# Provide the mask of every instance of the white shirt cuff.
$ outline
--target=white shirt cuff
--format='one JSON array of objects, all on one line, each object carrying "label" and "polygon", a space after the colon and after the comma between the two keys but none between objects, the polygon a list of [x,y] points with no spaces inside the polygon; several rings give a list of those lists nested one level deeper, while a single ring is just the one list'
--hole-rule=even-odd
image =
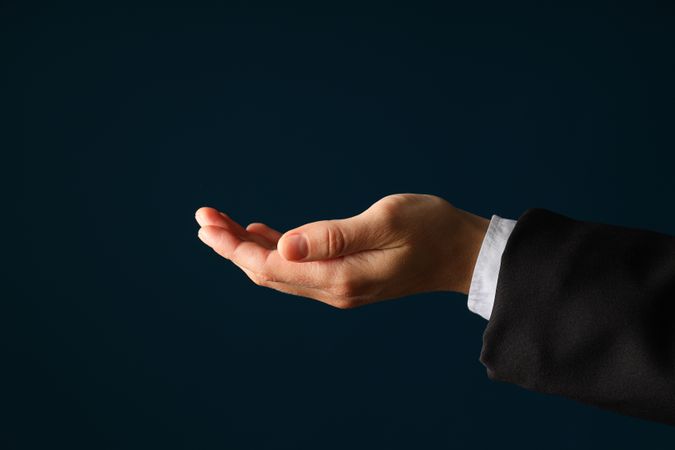
[{"label": "white shirt cuff", "polygon": [[493,308],[501,259],[506,243],[517,221],[500,217],[493,214],[490,223],[482,244],[474,269],[467,302],[469,310],[489,320]]}]

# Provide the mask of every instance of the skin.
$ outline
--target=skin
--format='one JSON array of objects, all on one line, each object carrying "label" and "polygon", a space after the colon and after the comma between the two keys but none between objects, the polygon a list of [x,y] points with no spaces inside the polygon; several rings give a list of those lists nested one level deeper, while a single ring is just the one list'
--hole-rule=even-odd
[{"label": "skin", "polygon": [[[197,209],[196,219],[200,226],[198,237],[217,253],[237,265],[255,284],[289,294],[311,298],[341,309],[345,309],[424,292],[443,291],[468,293],[474,266],[489,223],[487,219],[457,208],[442,198],[434,195],[405,193],[389,195],[379,200],[358,215],[344,219],[326,220],[309,223],[283,233],[259,222],[252,223],[244,228],[226,214],[210,207]],[[293,243],[296,235],[303,236],[306,243],[304,252]]]}]

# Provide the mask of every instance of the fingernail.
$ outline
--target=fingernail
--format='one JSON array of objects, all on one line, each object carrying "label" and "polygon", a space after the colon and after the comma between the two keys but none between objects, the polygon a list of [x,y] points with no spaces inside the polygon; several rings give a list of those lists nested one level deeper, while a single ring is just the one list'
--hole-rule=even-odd
[{"label": "fingernail", "polygon": [[289,255],[291,259],[298,260],[302,259],[306,257],[308,253],[308,247],[306,238],[300,234],[295,234],[287,237],[287,247]]}]

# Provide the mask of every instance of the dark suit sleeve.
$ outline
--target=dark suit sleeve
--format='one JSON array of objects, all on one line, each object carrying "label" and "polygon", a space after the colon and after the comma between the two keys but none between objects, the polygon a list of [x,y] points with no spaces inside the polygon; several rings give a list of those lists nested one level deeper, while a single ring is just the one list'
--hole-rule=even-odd
[{"label": "dark suit sleeve", "polygon": [[675,425],[675,237],[651,231],[576,220],[542,208],[530,208],[519,218],[507,242],[502,258],[493,310],[484,334],[480,360],[486,367],[489,378],[516,384],[531,390],[560,395],[616,412]]}]

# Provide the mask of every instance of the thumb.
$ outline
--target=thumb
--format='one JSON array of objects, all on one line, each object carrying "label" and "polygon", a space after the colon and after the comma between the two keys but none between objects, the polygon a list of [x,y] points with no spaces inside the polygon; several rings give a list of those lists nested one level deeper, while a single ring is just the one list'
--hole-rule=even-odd
[{"label": "thumb", "polygon": [[278,250],[282,257],[291,261],[311,261],[334,258],[376,247],[374,228],[372,221],[363,213],[356,216],[344,219],[319,221],[303,225],[284,233],[277,243]]}]

